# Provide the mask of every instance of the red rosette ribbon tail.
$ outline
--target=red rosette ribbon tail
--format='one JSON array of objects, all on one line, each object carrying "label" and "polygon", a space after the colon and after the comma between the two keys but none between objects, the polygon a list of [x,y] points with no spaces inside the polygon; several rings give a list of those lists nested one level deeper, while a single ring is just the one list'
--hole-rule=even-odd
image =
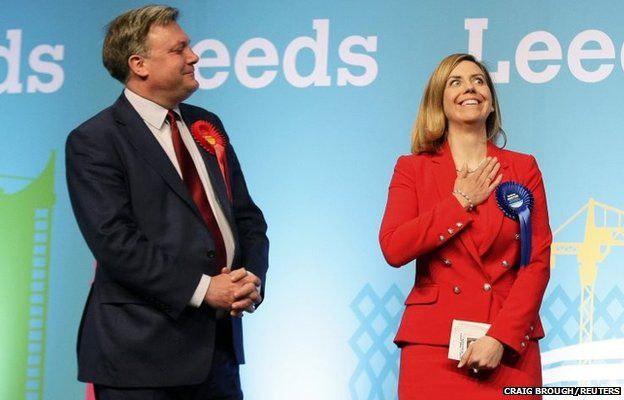
[{"label": "red rosette ribbon tail", "polygon": [[226,184],[227,194],[231,202],[232,200],[232,194],[230,185],[229,172],[227,165],[225,146],[221,145],[215,145],[215,151],[220,169],[224,180]]},{"label": "red rosette ribbon tail", "polygon": [[224,137],[218,129],[212,124],[207,121],[199,120],[192,124],[191,129],[192,136],[199,145],[211,154],[216,156],[221,173],[226,186],[228,198],[232,201],[232,195],[229,172],[227,165],[227,158],[226,149],[227,143]]}]

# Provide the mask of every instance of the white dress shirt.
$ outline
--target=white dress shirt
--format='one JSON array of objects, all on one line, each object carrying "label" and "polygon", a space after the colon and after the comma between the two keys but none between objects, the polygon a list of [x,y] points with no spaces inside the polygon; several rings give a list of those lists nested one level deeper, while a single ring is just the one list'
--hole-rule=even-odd
[{"label": "white dress shirt", "polygon": [[[226,252],[227,267],[232,267],[235,244],[231,228],[218,202],[201,155],[191,134],[184,122],[180,111],[177,107],[173,109],[181,118],[177,122],[181,137],[189,152],[197,170],[224,241]],[[140,96],[126,88],[124,94],[130,103],[144,121],[173,164],[182,179],[182,175],[173,144],[170,127],[166,120],[168,110],[157,104]],[[204,274],[188,304],[198,308],[203,301],[211,280],[210,276]]]}]

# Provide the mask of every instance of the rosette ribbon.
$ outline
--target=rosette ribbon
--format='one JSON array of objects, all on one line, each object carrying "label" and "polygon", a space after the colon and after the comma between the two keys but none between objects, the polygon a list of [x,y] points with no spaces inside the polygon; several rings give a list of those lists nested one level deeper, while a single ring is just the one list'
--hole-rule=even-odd
[{"label": "rosette ribbon", "polygon": [[515,182],[505,182],[499,185],[496,190],[496,199],[499,207],[507,217],[519,221],[520,229],[520,266],[525,266],[530,262],[532,233],[531,228],[531,210],[534,204],[534,197],[530,190],[525,186]]},{"label": "rosette ribbon", "polygon": [[208,121],[200,120],[192,124],[191,129],[192,136],[198,144],[211,154],[216,156],[219,167],[226,186],[227,193],[230,200],[232,200],[232,193],[230,185],[229,174],[227,163],[227,155],[226,151],[227,141],[218,128]]}]

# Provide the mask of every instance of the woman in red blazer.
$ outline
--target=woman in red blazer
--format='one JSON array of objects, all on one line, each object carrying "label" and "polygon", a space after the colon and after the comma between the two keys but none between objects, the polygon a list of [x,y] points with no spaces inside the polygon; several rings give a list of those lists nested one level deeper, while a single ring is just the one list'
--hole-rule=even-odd
[{"label": "woman in red blazer", "polygon": [[[412,138],[412,154],[398,159],[390,185],[387,204],[380,231],[381,248],[388,263],[396,268],[416,260],[416,283],[405,301],[406,307],[395,342],[401,349],[399,399],[503,399],[503,388],[509,386],[540,386],[542,382],[538,340],[545,335],[538,314],[549,276],[550,245],[552,240],[541,173],[533,156],[501,149],[494,144],[502,133],[499,107],[493,83],[486,68],[470,54],[454,54],[444,59],[433,73],[425,90]],[[528,245],[527,236],[532,240],[527,263],[521,266],[521,230],[519,222],[501,212],[495,193],[498,186],[509,187],[515,181],[532,193],[531,232],[522,239]],[[448,359],[451,326],[454,319],[491,324],[485,335],[471,343],[459,362]],[[519,398],[541,398],[541,396],[523,396]]]}]

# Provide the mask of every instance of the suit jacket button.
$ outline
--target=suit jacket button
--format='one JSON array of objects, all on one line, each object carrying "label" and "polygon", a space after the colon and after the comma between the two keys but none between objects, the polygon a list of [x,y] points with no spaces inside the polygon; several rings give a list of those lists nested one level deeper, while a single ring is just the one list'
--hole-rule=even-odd
[{"label": "suit jacket button", "polygon": [[461,292],[461,288],[458,286],[454,286],[453,291],[456,294],[460,294]]},{"label": "suit jacket button", "polygon": [[524,339],[526,340],[530,340],[530,336],[529,335],[525,335]]},{"label": "suit jacket button", "polygon": [[519,240],[520,238],[520,234],[516,233],[515,236],[515,240]]},{"label": "suit jacket button", "polygon": [[452,264],[451,260],[450,260],[446,258],[445,258],[442,260],[445,265],[448,266],[452,265]]},{"label": "suit jacket button", "polygon": [[209,258],[211,259],[215,258],[215,251],[211,250],[207,252],[208,259]]},{"label": "suit jacket button", "polygon": [[508,261],[507,260],[503,260],[501,264],[502,264],[503,267],[508,267],[509,265]]},{"label": "suit jacket button", "polygon": [[526,347],[526,341],[525,343],[524,341],[520,343],[521,347],[524,348]]},{"label": "suit jacket button", "polygon": [[445,239],[446,238],[442,235],[441,236],[440,234],[439,239],[442,243]]},{"label": "suit jacket button", "polygon": [[454,229],[453,228],[449,228],[447,229],[448,233],[452,235],[454,233]]},{"label": "suit jacket button", "polygon": [[486,282],[483,286],[483,290],[487,292],[491,290],[491,284],[487,283]]},{"label": "suit jacket button", "polygon": [[456,226],[459,228],[461,228],[463,225],[464,224],[460,222],[456,222]]}]

